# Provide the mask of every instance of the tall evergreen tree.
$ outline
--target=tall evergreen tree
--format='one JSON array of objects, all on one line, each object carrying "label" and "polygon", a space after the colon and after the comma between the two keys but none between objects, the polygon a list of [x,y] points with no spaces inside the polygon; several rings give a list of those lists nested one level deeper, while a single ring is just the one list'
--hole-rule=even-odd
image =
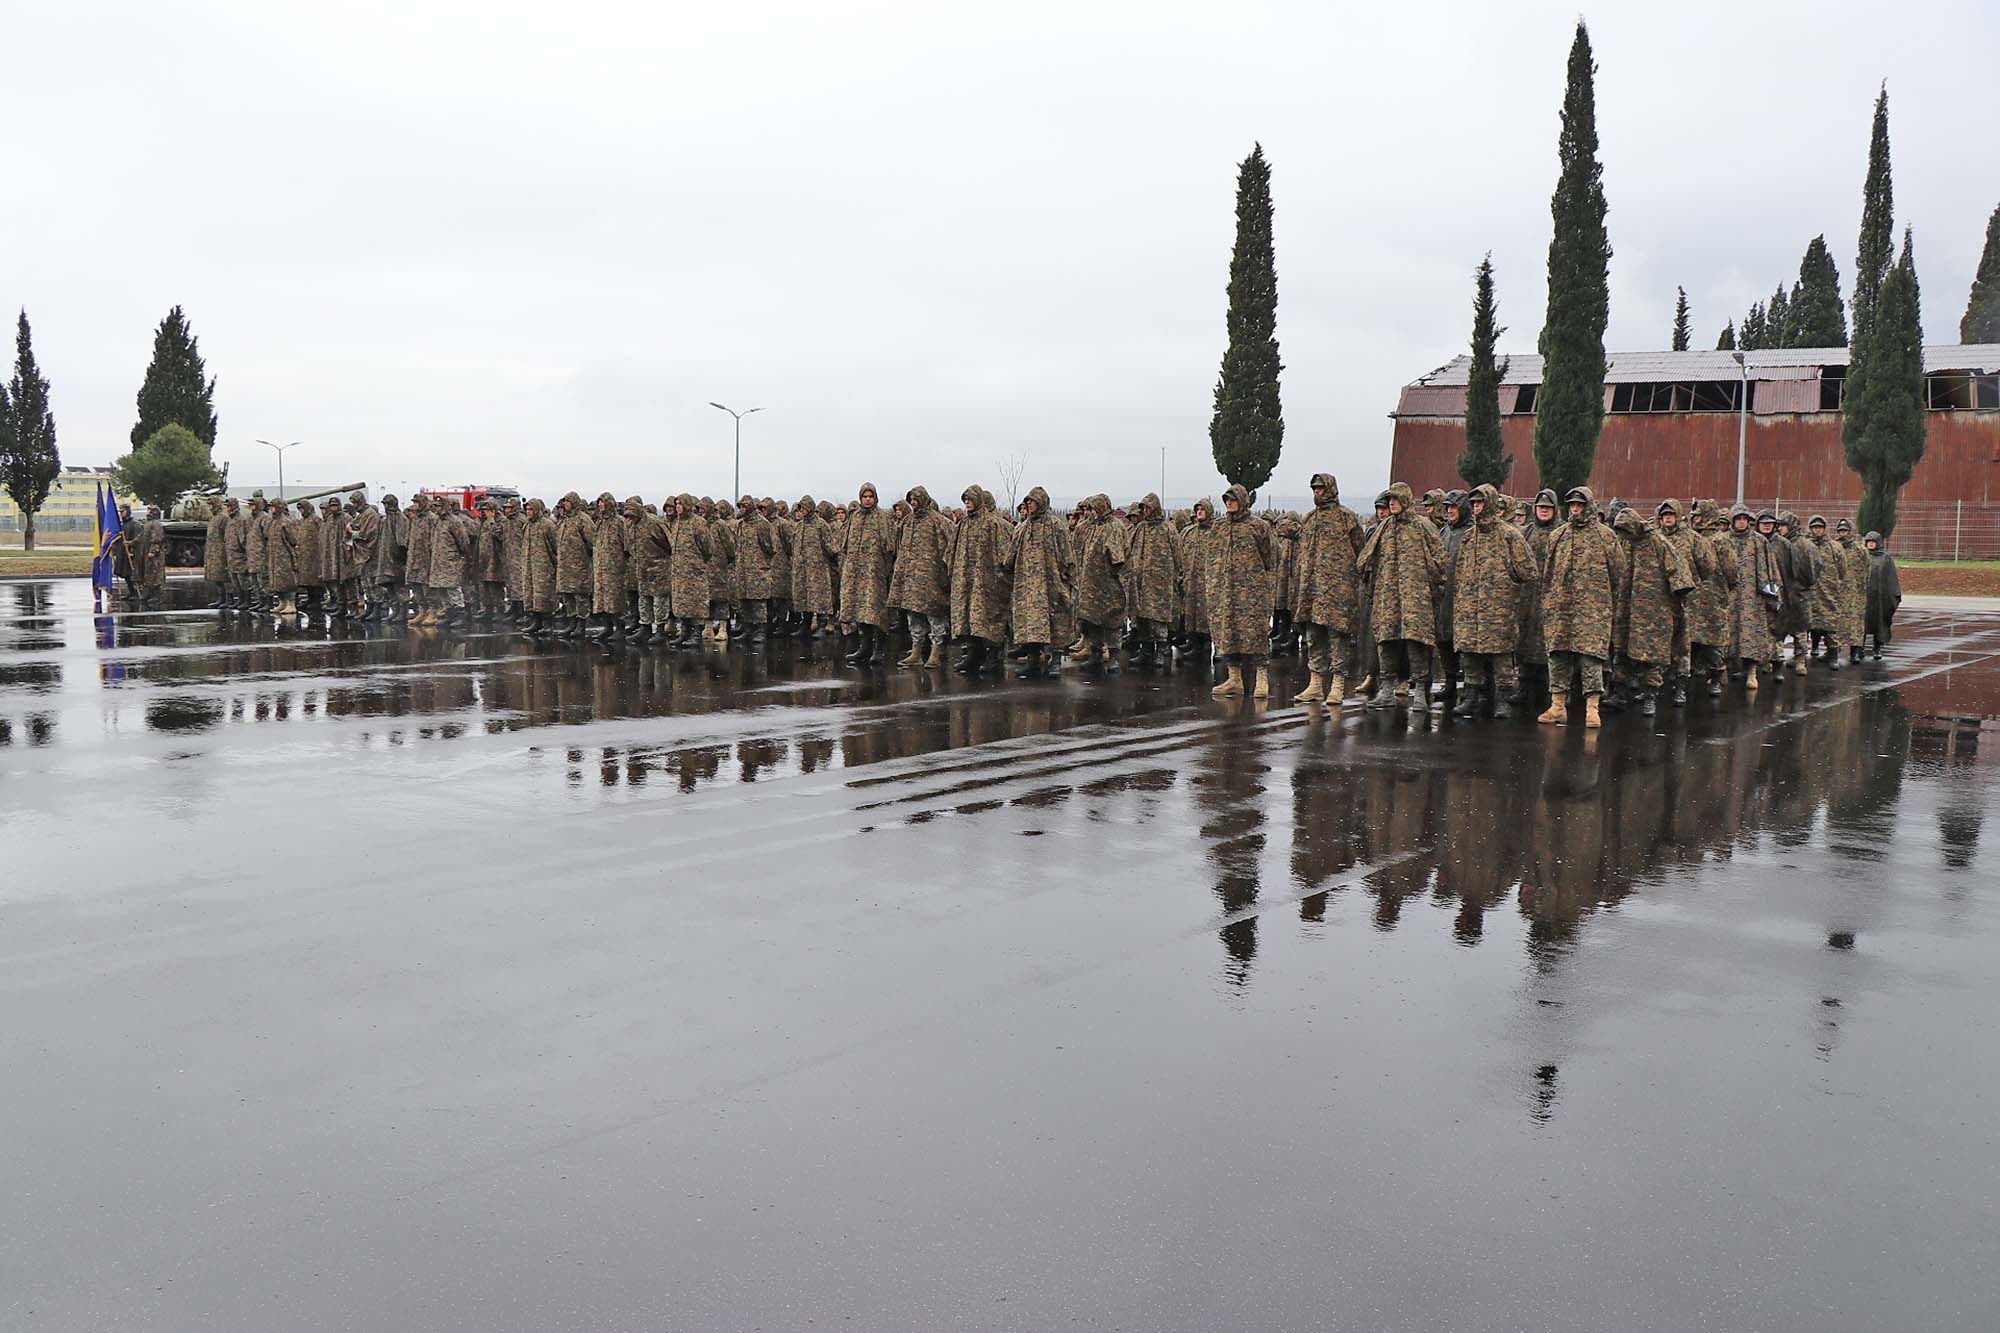
[{"label": "tall evergreen tree", "polygon": [[1230,481],[1256,491],[1270,478],[1281,452],[1284,429],[1280,395],[1281,362],[1275,332],[1277,299],[1269,167],[1259,142],[1239,166],[1236,206],[1236,229],[1228,285],[1227,342],[1215,391],[1210,437],[1217,468]]},{"label": "tall evergreen tree", "polygon": [[1996,207],[1989,220],[1984,247],[1960,328],[1961,343],[2000,343],[2000,207]]},{"label": "tall evergreen tree", "polygon": [[1852,346],[1862,346],[1873,327],[1874,311],[1895,258],[1893,227],[1893,189],[1888,132],[1886,84],[1878,95],[1872,124],[1853,300]]},{"label": "tall evergreen tree", "polygon": [[1735,327],[1733,321],[1728,323],[1719,335],[1716,344],[1716,350],[1737,350],[1737,340]]},{"label": "tall evergreen tree", "polygon": [[1781,282],[1776,289],[1767,308],[1766,345],[1775,348],[1791,346],[1790,339],[1789,301],[1784,286]]},{"label": "tall evergreen tree", "polygon": [[1847,326],[1837,267],[1826,245],[1824,235],[1819,235],[1809,242],[1801,262],[1789,308],[1788,346],[1820,348],[1847,346]]},{"label": "tall evergreen tree", "polygon": [[15,370],[7,392],[7,428],[0,432],[0,480],[23,516],[23,549],[35,549],[34,515],[42,506],[60,470],[55,425],[49,402],[49,383],[40,373],[33,352],[30,325],[24,309],[18,317]]},{"label": "tall evergreen tree", "polygon": [[1880,287],[1868,340],[1867,373],[1860,388],[1859,403],[1851,380],[1848,392],[1849,421],[1859,414],[1867,430],[1845,448],[1847,462],[1863,479],[1864,493],[1857,517],[1862,530],[1891,534],[1897,521],[1897,498],[1926,449],[1927,384],[1924,376],[1920,296],[1910,232],[1906,226],[1899,259]]},{"label": "tall evergreen tree", "polygon": [[1895,267],[1893,228],[1893,187],[1888,129],[1886,84],[1879,92],[1872,121],[1850,328],[1850,355],[1844,391],[1842,430],[1843,450],[1848,466],[1862,476],[1866,500],[1862,512],[1879,522],[1884,490],[1889,494],[1888,522],[1894,523],[1893,495],[1884,461],[1899,395],[1895,386],[1895,369],[1882,361],[1883,349],[1876,338],[1878,315],[1889,276]]},{"label": "tall evergreen tree", "polygon": [[215,378],[206,376],[204,360],[181,307],[176,304],[156,328],[152,357],[137,395],[137,419],[128,438],[135,452],[164,425],[177,424],[189,429],[205,446],[213,447],[218,430],[213,401]]},{"label": "tall evergreen tree", "polygon": [[1542,483],[1562,495],[1588,481],[1603,420],[1606,361],[1603,338],[1608,316],[1608,265],[1611,254],[1594,111],[1594,64],[1586,25],[1579,20],[1569,56],[1559,139],[1559,177],[1551,201],[1553,232],[1549,251],[1547,312],[1537,344],[1544,359],[1543,380],[1537,399],[1533,452]]},{"label": "tall evergreen tree", "polygon": [[1673,351],[1684,351],[1689,350],[1691,339],[1690,309],[1684,288],[1677,287],[1677,299],[1670,346]]},{"label": "tall evergreen tree", "polygon": [[1476,272],[1474,312],[1465,422],[1467,443],[1455,466],[1468,489],[1485,483],[1503,487],[1511,473],[1513,458],[1504,451],[1498,389],[1510,367],[1508,359],[1495,363],[1496,342],[1505,329],[1498,325],[1492,265],[1489,252]]},{"label": "tall evergreen tree", "polygon": [[1737,347],[1746,351],[1763,350],[1769,346],[1766,313],[1762,302],[1753,304],[1737,328]]}]

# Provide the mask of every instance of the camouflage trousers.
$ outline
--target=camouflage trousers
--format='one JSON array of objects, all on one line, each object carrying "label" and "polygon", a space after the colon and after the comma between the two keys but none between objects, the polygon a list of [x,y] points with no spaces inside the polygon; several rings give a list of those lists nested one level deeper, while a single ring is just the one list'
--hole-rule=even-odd
[{"label": "camouflage trousers", "polygon": [[1109,640],[1116,637],[1116,630],[1109,622],[1099,623],[1079,621],[1079,628],[1082,641],[1092,648],[1099,649],[1103,648]]},{"label": "camouflage trousers", "polygon": [[587,591],[582,592],[558,592],[557,597],[557,615],[569,618],[588,616],[594,603],[593,595]]},{"label": "camouflage trousers", "polygon": [[655,626],[668,623],[674,619],[671,609],[671,598],[669,593],[646,594],[642,592],[640,596],[639,609],[639,618],[644,623]]},{"label": "camouflage trousers", "polygon": [[1518,660],[1514,653],[1487,653],[1463,652],[1458,655],[1463,668],[1467,688],[1474,691],[1495,683],[1500,691],[1510,694],[1518,690],[1520,682]]},{"label": "camouflage trousers", "polygon": [[1601,695],[1604,690],[1604,659],[1589,655],[1556,649],[1550,653],[1550,694],[1558,699],[1569,694],[1572,680],[1580,677],[1581,693],[1585,695]]},{"label": "camouflage trousers", "polygon": [[737,613],[741,624],[748,626],[767,624],[768,608],[766,599],[756,598],[744,598],[737,603]]},{"label": "camouflage trousers", "polygon": [[504,582],[484,579],[480,584],[479,593],[480,609],[485,612],[497,612],[505,610],[507,604]]},{"label": "camouflage trousers", "polygon": [[1380,680],[1387,681],[1413,676],[1416,683],[1412,688],[1428,688],[1428,684],[1432,650],[1431,646],[1415,640],[1382,640],[1378,645]]},{"label": "camouflage trousers", "polygon": [[1315,675],[1328,676],[1349,674],[1353,645],[1353,635],[1322,625],[1309,623],[1305,627],[1308,670]]},{"label": "camouflage trousers", "polygon": [[906,615],[910,634],[914,644],[926,643],[933,638],[942,643],[950,639],[948,617],[907,610]]},{"label": "camouflage trousers", "polygon": [[1171,637],[1171,630],[1166,622],[1141,618],[1136,621],[1136,637],[1140,642],[1163,643]]},{"label": "camouflage trousers", "polygon": [[1628,683],[1635,683],[1651,689],[1661,688],[1664,684],[1663,664],[1638,661],[1622,654],[1618,666],[1618,673]]},{"label": "camouflage trousers", "polygon": [[466,605],[465,591],[463,585],[450,585],[448,586],[432,586],[425,589],[424,597],[426,604],[434,608],[453,609],[463,609]]}]

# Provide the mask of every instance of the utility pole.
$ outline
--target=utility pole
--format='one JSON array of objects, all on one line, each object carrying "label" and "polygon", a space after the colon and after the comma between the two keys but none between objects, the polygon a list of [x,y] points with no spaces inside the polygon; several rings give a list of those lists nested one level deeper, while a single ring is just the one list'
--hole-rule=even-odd
[{"label": "utility pole", "polygon": [[278,461],[278,499],[282,505],[285,490],[284,481],[284,469],[283,460],[285,451],[302,443],[301,441],[293,441],[282,445],[258,438],[257,442],[273,448],[277,455]]},{"label": "utility pole", "polygon": [[735,462],[732,489],[729,498],[732,503],[742,494],[740,483],[741,424],[742,417],[764,410],[760,407],[754,407],[739,413],[721,403],[711,401],[709,405],[730,414],[734,418],[735,428]]},{"label": "utility pole", "polygon": [[1744,504],[1746,463],[1748,402],[1750,393],[1745,352],[1738,350],[1731,353],[1734,360],[1738,363],[1741,374],[1741,386],[1739,408],[1739,444],[1736,481],[1736,505]]}]

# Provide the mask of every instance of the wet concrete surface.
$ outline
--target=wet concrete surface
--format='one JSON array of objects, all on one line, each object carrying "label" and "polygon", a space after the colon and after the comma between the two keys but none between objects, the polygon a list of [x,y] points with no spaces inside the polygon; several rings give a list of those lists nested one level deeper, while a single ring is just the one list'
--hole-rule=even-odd
[{"label": "wet concrete surface", "polygon": [[1990,1328],[2000,1324],[1993,1014],[2000,1003],[2000,916],[1985,820],[2000,806],[2000,616],[1914,613],[1883,663],[1592,733],[1211,701],[1194,675],[1019,683],[855,672],[784,643],[762,657],[541,647],[511,636],[283,631],[198,610],[187,584],[164,612],[94,616],[82,582],[0,584],[0,996],[1,1325],[8,1327],[469,1328],[641,1327]]}]

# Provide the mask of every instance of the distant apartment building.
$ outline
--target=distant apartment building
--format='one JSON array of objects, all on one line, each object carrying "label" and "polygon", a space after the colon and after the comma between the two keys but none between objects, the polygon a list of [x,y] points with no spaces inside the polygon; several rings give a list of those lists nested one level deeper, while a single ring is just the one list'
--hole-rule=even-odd
[{"label": "distant apartment building", "polygon": [[[37,538],[60,544],[90,546],[95,532],[95,504],[98,485],[113,485],[109,467],[63,467],[35,519]],[[22,514],[4,489],[0,489],[0,534],[7,534],[17,542],[23,529]],[[135,497],[128,494],[120,496],[120,502],[135,505],[135,512],[142,512]]]}]

